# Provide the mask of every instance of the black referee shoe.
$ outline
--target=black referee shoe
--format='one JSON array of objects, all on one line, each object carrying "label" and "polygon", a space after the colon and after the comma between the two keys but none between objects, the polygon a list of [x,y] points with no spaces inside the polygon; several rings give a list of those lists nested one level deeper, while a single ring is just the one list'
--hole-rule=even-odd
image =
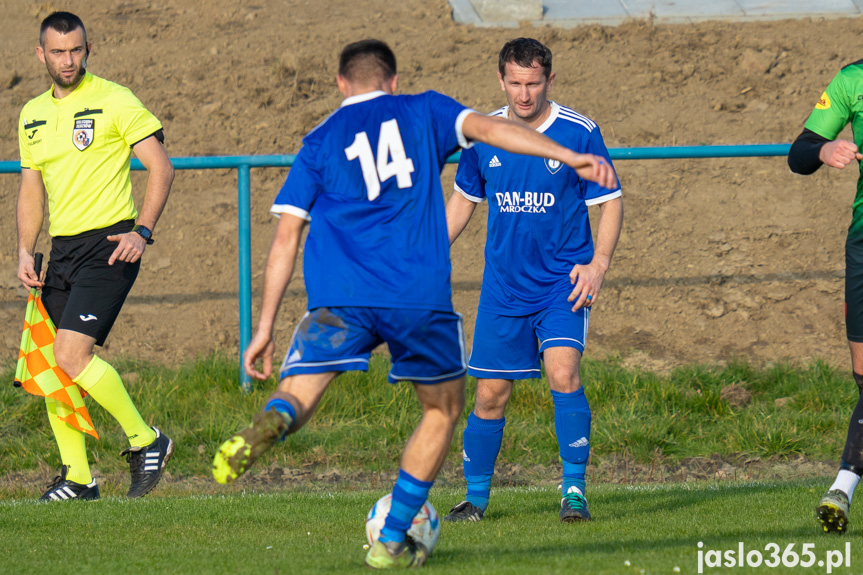
[{"label": "black referee shoe", "polygon": [[68,468],[64,465],[61,469],[61,475],[56,477],[48,486],[48,490],[40,497],[40,500],[49,501],[60,501],[76,499],[87,500],[98,500],[100,496],[98,487],[96,483],[95,479],[88,484],[81,484],[66,479]]},{"label": "black referee shoe", "polygon": [[141,497],[147,494],[157,485],[174,450],[174,444],[172,440],[160,432],[156,427],[151,428],[156,432],[156,439],[150,445],[142,447],[131,447],[123,451],[120,456],[125,455],[130,466],[131,482],[127,497],[134,498]]}]

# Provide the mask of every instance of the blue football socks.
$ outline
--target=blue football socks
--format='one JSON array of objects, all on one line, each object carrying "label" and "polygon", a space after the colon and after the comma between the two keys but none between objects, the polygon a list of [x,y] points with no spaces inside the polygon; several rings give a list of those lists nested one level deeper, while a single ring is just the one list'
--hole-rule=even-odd
[{"label": "blue football socks", "polygon": [[[294,407],[287,401],[283,399],[277,398],[268,401],[263,410],[264,411],[273,410],[279,413],[286,421],[289,431],[296,419],[296,415]],[[280,439],[280,441],[284,441],[287,435],[287,432]]]},{"label": "blue football socks", "polygon": [[585,495],[585,473],[589,457],[591,422],[591,413],[583,387],[572,393],[562,393],[551,390],[555,411],[555,427],[559,445],[560,455],[563,465],[563,478],[561,488],[564,495],[573,487],[577,488],[581,494]]},{"label": "blue football socks", "polygon": [[463,461],[464,473],[467,484],[467,493],[466,500],[485,512],[489,504],[490,488],[491,481],[494,471],[494,465],[500,451],[505,423],[505,418],[489,420],[479,418],[472,412],[468,418],[468,422],[463,434]]},{"label": "blue football socks", "polygon": [[392,491],[392,501],[390,510],[380,534],[379,541],[385,543],[389,541],[400,542],[405,540],[406,533],[412,523],[413,519],[427,499],[429,491],[434,482],[418,480],[400,468],[399,477]]}]

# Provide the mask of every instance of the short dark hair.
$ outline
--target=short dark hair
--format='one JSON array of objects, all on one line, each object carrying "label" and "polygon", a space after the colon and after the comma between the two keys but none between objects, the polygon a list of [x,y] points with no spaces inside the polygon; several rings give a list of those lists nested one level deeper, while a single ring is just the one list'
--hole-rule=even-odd
[{"label": "short dark hair", "polygon": [[543,68],[546,78],[550,77],[552,70],[552,55],[551,50],[537,40],[530,38],[518,38],[509,41],[504,45],[499,54],[499,70],[501,77],[505,76],[505,68],[507,63],[514,63],[521,67],[527,68],[531,68],[538,64]]},{"label": "short dark hair", "polygon": [[368,39],[349,44],[342,50],[339,60],[339,75],[351,82],[364,82],[377,79],[388,80],[395,76],[397,72],[395,53],[382,40]]},{"label": "short dark hair", "polygon": [[84,34],[85,44],[86,42],[86,30],[82,21],[78,16],[69,12],[55,11],[45,18],[41,23],[39,40],[41,45],[43,44],[44,34],[50,28],[62,34],[67,34],[78,28],[82,30]]}]

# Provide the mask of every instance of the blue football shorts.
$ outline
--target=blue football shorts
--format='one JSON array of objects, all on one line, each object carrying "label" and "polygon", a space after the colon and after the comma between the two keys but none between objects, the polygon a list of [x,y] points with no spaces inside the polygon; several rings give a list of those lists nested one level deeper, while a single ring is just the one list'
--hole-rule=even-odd
[{"label": "blue football shorts", "polygon": [[436,384],[464,376],[467,367],[461,314],[457,313],[425,310],[361,307],[327,307],[310,310],[301,320],[294,333],[291,344],[280,371],[281,379],[291,375],[351,371],[367,371],[371,351],[382,343],[387,343],[392,359],[392,366],[388,378],[390,384],[405,380],[420,384]]},{"label": "blue football shorts", "polygon": [[590,308],[582,308],[575,312],[571,312],[572,304],[564,299],[562,302],[525,316],[507,316],[481,311],[477,313],[472,349],[467,373],[478,378],[515,380],[541,377],[541,353],[551,347],[571,347],[583,352],[588,331]]}]

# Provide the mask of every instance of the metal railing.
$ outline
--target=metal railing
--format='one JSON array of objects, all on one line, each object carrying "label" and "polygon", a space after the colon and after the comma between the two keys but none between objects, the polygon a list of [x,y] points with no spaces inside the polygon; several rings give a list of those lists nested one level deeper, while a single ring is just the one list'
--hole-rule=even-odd
[{"label": "metal railing", "polygon": [[[175,170],[237,169],[238,209],[239,349],[241,358],[251,339],[252,329],[251,246],[251,211],[250,168],[277,167],[291,167],[297,155],[262,155],[258,156],[224,156],[171,158]],[[634,160],[786,156],[791,144],[692,146],[626,148],[610,148],[609,153],[612,160]],[[0,174],[20,173],[20,163],[12,161],[0,161]],[[247,391],[251,388],[251,379],[246,375],[241,366],[239,375],[242,388]],[[132,159],[132,170],[144,170],[142,164],[136,159]],[[457,153],[447,159],[447,163],[456,163],[461,155]]]}]

